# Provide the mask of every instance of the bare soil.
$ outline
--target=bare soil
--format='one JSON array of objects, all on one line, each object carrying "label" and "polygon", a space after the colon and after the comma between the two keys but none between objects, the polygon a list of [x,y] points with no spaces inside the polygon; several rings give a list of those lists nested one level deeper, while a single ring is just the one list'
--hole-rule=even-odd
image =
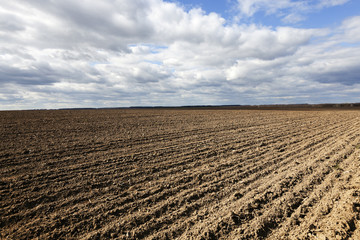
[{"label": "bare soil", "polygon": [[360,239],[360,111],[318,110],[284,111],[232,110],[118,109],[114,110],[77,110],[0,112],[0,239],[7,239],[197,239]]}]

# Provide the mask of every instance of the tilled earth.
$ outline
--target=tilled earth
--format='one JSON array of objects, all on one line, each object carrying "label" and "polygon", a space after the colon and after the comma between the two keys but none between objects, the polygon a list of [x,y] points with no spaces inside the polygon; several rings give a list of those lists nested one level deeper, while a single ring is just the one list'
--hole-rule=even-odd
[{"label": "tilled earth", "polygon": [[0,230],[2,239],[105,239],[109,238],[128,239],[360,239],[360,111],[284,111],[236,110],[113,109],[105,110],[12,111],[0,113]]}]

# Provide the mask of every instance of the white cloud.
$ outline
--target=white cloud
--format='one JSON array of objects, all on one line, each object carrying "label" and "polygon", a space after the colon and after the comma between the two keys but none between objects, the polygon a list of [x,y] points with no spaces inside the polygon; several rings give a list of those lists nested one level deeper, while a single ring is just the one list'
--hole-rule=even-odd
[{"label": "white cloud", "polygon": [[350,1],[348,0],[320,0],[318,3],[317,7],[320,8],[327,7],[331,7],[345,4],[346,3]]},{"label": "white cloud", "polygon": [[340,29],[341,32],[342,30],[342,34],[338,35],[338,39],[336,40],[343,40],[343,42],[354,43],[359,42],[360,40],[360,16],[355,16],[344,21]]},{"label": "white cloud", "polygon": [[265,11],[267,15],[268,14],[273,14],[277,12],[282,9],[293,8],[302,4],[299,2],[293,2],[290,0],[281,0],[277,1],[267,0],[238,0],[238,6],[241,13],[249,17],[254,15],[256,12],[261,11]]},{"label": "white cloud", "polygon": [[[324,98],[334,96],[338,88],[352,96],[356,96],[360,91],[357,79],[360,67],[357,60],[360,53],[359,40],[359,17],[347,19],[341,26],[334,30],[283,27],[275,28],[250,24],[230,24],[218,14],[207,14],[200,9],[185,10],[179,5],[159,0],[92,1],[88,0],[76,1],[15,0],[8,1],[0,7],[0,109],[22,108],[97,107],[143,105],[235,104],[250,104],[307,101],[312,102],[321,101],[320,95]],[[250,15],[269,5],[268,13],[273,14],[285,8],[293,8],[294,2],[287,0],[277,1],[243,1],[246,14]],[[346,1],[316,1],[324,6],[339,4]]]},{"label": "white cloud", "polygon": [[240,13],[240,18],[248,17],[252,17],[255,13],[259,12],[263,12],[267,15],[276,15],[281,18],[283,22],[288,23],[294,23],[299,22],[305,19],[305,15],[310,12],[318,11],[324,8],[337,6],[342,5],[350,1],[351,0],[317,0],[311,1],[299,0],[301,1],[293,0],[280,0],[276,1],[270,0],[237,0],[238,4],[238,8]]}]

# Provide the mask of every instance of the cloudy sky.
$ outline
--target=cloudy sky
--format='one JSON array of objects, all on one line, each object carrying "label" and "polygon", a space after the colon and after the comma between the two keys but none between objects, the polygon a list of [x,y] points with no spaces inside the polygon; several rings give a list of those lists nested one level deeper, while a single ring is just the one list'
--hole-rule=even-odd
[{"label": "cloudy sky", "polygon": [[225,0],[221,1],[197,0],[76,0],[12,0],[2,2],[0,8],[0,109],[22,109],[82,107],[173,106],[215,104],[267,104],[360,102],[360,0]]}]

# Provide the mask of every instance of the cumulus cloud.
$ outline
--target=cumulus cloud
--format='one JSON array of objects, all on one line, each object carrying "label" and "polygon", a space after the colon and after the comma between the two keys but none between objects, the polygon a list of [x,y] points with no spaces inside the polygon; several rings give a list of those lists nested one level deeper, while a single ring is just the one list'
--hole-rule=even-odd
[{"label": "cumulus cloud", "polygon": [[[360,91],[357,77],[360,69],[357,59],[360,53],[359,40],[360,17],[347,18],[337,29],[305,29],[290,27],[280,27],[276,28],[252,24],[231,23],[215,13],[207,14],[199,8],[187,10],[175,3],[160,0],[104,1],[83,0],[77,1],[14,0],[6,2],[0,6],[0,109],[76,107],[97,107],[147,105],[236,104],[286,103],[299,102],[320,102],[336,95],[336,90],[341,89],[350,96],[356,96]],[[244,14],[251,15],[267,6],[269,15],[285,9],[308,8],[306,4],[288,0],[276,1],[240,1]],[[341,4],[347,1],[335,0],[312,3],[321,8]]]}]

